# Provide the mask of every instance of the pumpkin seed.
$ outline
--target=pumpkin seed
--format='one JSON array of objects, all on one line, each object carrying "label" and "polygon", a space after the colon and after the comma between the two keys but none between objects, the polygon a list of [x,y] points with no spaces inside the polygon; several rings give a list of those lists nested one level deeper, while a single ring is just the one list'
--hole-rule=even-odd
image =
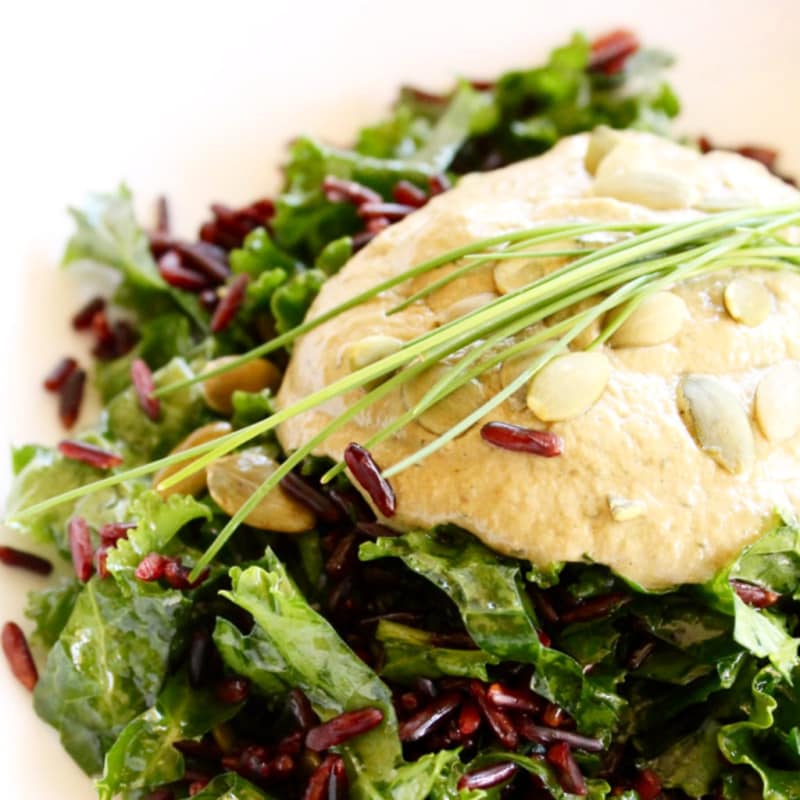
[{"label": "pumpkin seed", "polygon": [[[216,460],[206,468],[209,492],[217,504],[227,513],[232,516],[237,512],[266,479],[274,473],[279,465],[261,448],[251,448]],[[313,528],[316,521],[315,516],[307,507],[290,498],[279,485],[266,495],[245,519],[246,524],[259,529],[287,533],[299,533]]]},{"label": "pumpkin seed", "polygon": [[609,495],[607,499],[611,515],[614,520],[618,522],[628,521],[639,517],[645,514],[646,510],[645,504],[640,501],[614,495]]},{"label": "pumpkin seed", "polygon": [[[486,400],[484,386],[477,380],[473,379],[462,386],[421,414],[417,419],[420,425],[428,431],[438,435],[446,432],[481,405]],[[437,365],[419,375],[419,376],[403,385],[402,389],[404,402],[409,410],[418,404],[432,387],[452,369],[445,365]]]},{"label": "pumpkin seed", "polygon": [[730,472],[736,474],[748,471],[753,465],[755,457],[754,437],[748,416],[738,398],[716,378],[700,375],[688,375],[680,381],[677,394],[678,408],[685,423],[703,450]]},{"label": "pumpkin seed", "polygon": [[734,320],[748,326],[753,327],[765,321],[772,311],[773,305],[772,295],[763,283],[748,277],[734,278],[726,287],[723,296],[725,306],[728,313]]},{"label": "pumpkin seed", "polygon": [[765,437],[771,441],[778,442],[792,438],[800,432],[800,364],[793,362],[785,362],[769,369],[762,378],[756,390],[754,408],[756,419]]},{"label": "pumpkin seed", "polygon": [[[171,454],[181,452],[221,437],[232,431],[230,423],[223,421],[217,421],[197,428],[172,449]],[[163,490],[156,489],[164,499],[173,494],[197,495],[205,490],[207,483],[205,470],[200,470],[168,488]],[[179,463],[165,467],[153,475],[152,486],[156,488],[158,484],[185,467],[191,461]]]},{"label": "pumpkin seed", "polygon": [[590,137],[586,154],[584,158],[584,164],[586,169],[590,174],[594,175],[599,167],[600,163],[608,154],[623,138],[619,131],[612,129],[607,126],[601,125],[594,129]]},{"label": "pumpkin seed", "polygon": [[343,356],[352,373],[393,354],[403,346],[404,342],[398,338],[385,335],[372,335],[347,345],[344,350]]},{"label": "pumpkin seed", "polygon": [[453,320],[457,319],[481,308],[496,299],[497,295],[492,292],[483,292],[465,297],[442,310],[439,314],[439,323],[443,325]]},{"label": "pumpkin seed", "polygon": [[527,395],[527,406],[543,422],[563,421],[583,414],[599,399],[606,387],[610,376],[610,365],[606,356],[598,352],[574,352],[553,359],[538,373],[532,378]]},{"label": "pumpkin seed", "polygon": [[[499,294],[508,294],[529,284],[561,266],[568,260],[568,256],[543,256],[539,258],[498,260],[492,270],[492,276],[495,288]],[[550,252],[575,249],[576,241],[569,239],[545,243],[531,248],[525,252]]]},{"label": "pumpkin seed", "polygon": [[545,274],[541,260],[511,260],[499,261],[493,271],[493,276],[495,287],[500,294],[507,294],[531,283]]},{"label": "pumpkin seed", "polygon": [[678,333],[688,315],[688,310],[683,299],[671,292],[664,291],[655,293],[645,298],[612,337],[611,344],[615,347],[636,347],[657,345],[669,341]]},{"label": "pumpkin seed", "polygon": [[632,167],[628,169],[610,170],[606,173],[601,167],[596,177],[593,190],[595,195],[614,198],[621,201],[638,204],[656,210],[678,209],[691,207],[696,197],[695,187],[679,173]]},{"label": "pumpkin seed", "polygon": [[[276,389],[281,381],[281,374],[278,368],[266,359],[254,359],[218,375],[207,378],[202,384],[203,395],[208,406],[213,410],[229,416],[233,411],[232,396],[235,391],[257,392],[267,388]],[[233,361],[236,356],[227,356],[211,360],[206,367],[206,371],[210,371]]]}]

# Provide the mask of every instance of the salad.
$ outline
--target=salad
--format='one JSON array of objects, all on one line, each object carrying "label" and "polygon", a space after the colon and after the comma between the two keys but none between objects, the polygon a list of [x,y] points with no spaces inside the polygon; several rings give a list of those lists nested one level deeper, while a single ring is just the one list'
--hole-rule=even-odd
[{"label": "salad", "polygon": [[[75,567],[72,574],[29,596],[30,638],[12,621],[1,636],[11,669],[103,799],[429,798],[800,798],[800,747],[796,597],[800,583],[800,533],[791,505],[800,421],[800,384],[795,351],[800,195],[773,170],[776,154],[760,147],[718,154],[707,140],[678,144],[670,128],[680,104],[663,75],[671,58],[619,30],[591,42],[578,34],[540,65],[484,81],[461,81],[445,95],[404,87],[389,117],[361,130],[350,149],[301,136],[292,143],[282,192],[238,209],[217,205],[194,241],[175,235],[163,200],[152,229],[135,218],[129,189],[93,196],[75,218],[63,263],[96,262],[117,276],[115,291],[78,309],[72,323],[94,340],[91,380],[104,405],[99,419],[53,446],[15,448],[7,522]],[[76,425],[89,373],[68,354],[44,380],[67,430]],[[47,574],[50,561],[4,546],[0,561]],[[631,456],[618,458],[627,431]]]}]

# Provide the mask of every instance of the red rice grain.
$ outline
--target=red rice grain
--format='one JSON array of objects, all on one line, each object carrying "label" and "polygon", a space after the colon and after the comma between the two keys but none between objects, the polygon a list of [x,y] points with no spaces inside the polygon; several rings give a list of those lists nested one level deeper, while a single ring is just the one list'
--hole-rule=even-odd
[{"label": "red rice grain", "polygon": [[591,53],[589,61],[589,68],[609,76],[619,73],[624,67],[629,57],[638,51],[640,45],[638,39],[632,32],[622,29],[618,29],[595,39],[591,45]]},{"label": "red rice grain", "polygon": [[346,464],[357,483],[365,490],[380,512],[386,517],[392,517],[396,512],[396,500],[394,492],[388,481],[382,476],[379,468],[368,451],[356,443],[350,443],[345,450],[344,459]]},{"label": "red rice grain", "polygon": [[504,747],[510,750],[516,749],[518,742],[518,735],[514,725],[509,717],[501,710],[489,702],[485,688],[478,680],[471,680],[469,684],[469,691],[495,735]]},{"label": "red rice grain", "polygon": [[376,192],[363,184],[329,175],[323,180],[322,189],[326,197],[330,202],[339,203],[351,203],[358,206],[368,203],[382,203],[382,197]]},{"label": "red rice grain", "polygon": [[315,770],[310,778],[303,795],[303,800],[338,800],[336,796],[342,794],[346,785],[346,773],[344,760],[335,753],[327,756]]},{"label": "red rice grain", "polygon": [[359,206],[357,212],[359,216],[366,219],[379,218],[384,218],[388,220],[400,220],[412,213],[418,208],[416,206],[380,201],[382,202],[365,202]]},{"label": "red rice grain", "polygon": [[562,742],[573,748],[591,752],[600,752],[604,749],[603,744],[600,740],[557,728],[553,728],[537,725],[523,716],[518,722],[517,727],[519,732],[525,739],[540,744],[548,745]]},{"label": "red rice grain", "polygon": [[461,693],[450,691],[442,694],[401,724],[399,730],[400,739],[404,742],[411,742],[420,740],[437,728],[451,716],[458,708],[462,700]]},{"label": "red rice grain", "polygon": [[59,392],[59,414],[61,421],[65,428],[70,429],[74,426],[79,415],[84,393],[86,378],[86,372],[79,368],[72,372],[65,381]]},{"label": "red rice grain", "polygon": [[250,687],[249,681],[243,678],[228,678],[220,681],[215,685],[214,692],[216,697],[220,702],[231,705],[237,705],[244,702],[249,695]]},{"label": "red rice grain", "polygon": [[513,763],[507,761],[464,774],[459,780],[458,785],[458,790],[479,789],[488,789],[499,785],[511,779],[517,773],[517,766]]},{"label": "red rice grain", "polygon": [[168,201],[164,195],[160,195],[157,199],[156,204],[156,218],[155,231],[162,235],[169,235],[171,227],[170,212]]},{"label": "red rice grain", "polygon": [[137,358],[132,362],[130,372],[132,381],[140,406],[151,420],[158,420],[160,413],[160,400],[154,396],[155,386],[152,372],[144,360]]},{"label": "red rice grain", "polygon": [[14,548],[9,546],[0,546],[0,563],[10,567],[20,568],[41,575],[49,575],[53,569],[52,563],[48,560],[32,553]]},{"label": "red rice grain", "polygon": [[68,459],[81,462],[98,469],[110,469],[123,463],[122,457],[116,454],[93,445],[79,441],[66,439],[58,443],[57,448],[61,455]]},{"label": "red rice grain", "polygon": [[776,604],[780,599],[780,595],[770,590],[752,583],[734,579],[729,581],[732,588],[739,598],[746,604],[755,608],[767,608]]},{"label": "red rice grain", "polygon": [[289,473],[281,481],[281,488],[291,497],[304,505],[318,517],[325,522],[332,523],[341,520],[342,516],[340,508],[327,495],[310,485],[300,476],[295,473]]},{"label": "red rice grain", "polygon": [[309,749],[319,752],[343,743],[380,725],[384,718],[384,714],[380,709],[372,707],[346,712],[326,722],[312,728],[306,733],[305,744]]},{"label": "red rice grain", "polygon": [[630,601],[630,597],[622,593],[609,593],[611,594],[596,597],[586,600],[573,608],[563,612],[560,616],[560,620],[564,623],[581,622],[595,619],[606,616],[615,608]]},{"label": "red rice grain", "polygon": [[470,701],[465,701],[462,705],[458,719],[458,726],[459,730],[463,736],[470,736],[476,732],[480,727],[482,720],[478,707]]},{"label": "red rice grain", "polygon": [[227,255],[224,249],[210,243],[202,241],[190,244],[180,242],[176,244],[176,250],[192,267],[212,282],[216,284],[222,284],[227,281],[231,273],[227,260]]},{"label": "red rice grain", "polygon": [[75,313],[72,319],[72,325],[75,330],[86,330],[90,328],[96,314],[105,308],[106,302],[104,298],[98,296],[91,299]]},{"label": "red rice grain", "polygon": [[427,193],[407,180],[401,180],[393,187],[392,194],[393,198],[397,203],[418,208],[423,206],[427,203],[428,199]]},{"label": "red rice grain", "polygon": [[221,299],[211,319],[210,328],[212,332],[219,333],[230,325],[244,300],[249,278],[246,273],[241,273],[227,286],[227,291]]},{"label": "red rice grain", "polygon": [[77,369],[78,365],[77,361],[71,357],[64,357],[55,365],[45,378],[43,384],[46,391],[55,392],[59,391],[72,373]]},{"label": "red rice grain", "polygon": [[562,438],[556,434],[548,431],[536,430],[498,421],[494,421],[485,424],[480,431],[481,438],[489,444],[512,451],[529,453],[546,457],[553,457],[561,455],[564,449],[564,443]]},{"label": "red rice grain", "polygon": [[633,787],[639,796],[640,800],[656,800],[662,792],[662,785],[658,776],[652,770],[646,769],[639,773],[634,782]]},{"label": "red rice grain", "polygon": [[12,672],[16,679],[29,691],[33,691],[38,681],[38,672],[25,636],[20,627],[15,622],[7,622],[4,626],[2,632],[2,647]]},{"label": "red rice grain", "polygon": [[205,276],[193,270],[185,268],[181,263],[181,259],[176,250],[167,250],[158,260],[158,268],[160,276],[171,286],[193,292],[199,292],[209,287],[209,281]]},{"label": "red rice grain", "polygon": [[140,580],[146,582],[151,582],[159,580],[163,577],[169,559],[160,554],[153,552],[144,557],[135,570],[135,577]]},{"label": "red rice grain", "polygon": [[112,547],[122,539],[127,539],[129,532],[137,527],[137,523],[133,522],[114,522],[104,524],[100,529],[99,534],[102,544],[108,547]]},{"label": "red rice grain", "polygon": [[558,774],[559,783],[564,791],[580,796],[585,796],[587,792],[586,781],[572,755],[570,746],[564,742],[559,742],[548,749],[545,756],[547,761],[554,766]]},{"label": "red rice grain", "polygon": [[77,578],[82,582],[87,582],[94,572],[94,552],[88,524],[83,517],[77,516],[70,519],[68,526],[68,538],[73,565]]},{"label": "red rice grain", "polygon": [[429,180],[430,195],[432,196],[441,194],[450,189],[452,185],[448,177],[443,173],[435,176],[432,176]]},{"label": "red rice grain", "polygon": [[544,702],[531,691],[511,688],[498,683],[492,683],[487,690],[487,699],[499,709],[536,713],[542,710]]}]

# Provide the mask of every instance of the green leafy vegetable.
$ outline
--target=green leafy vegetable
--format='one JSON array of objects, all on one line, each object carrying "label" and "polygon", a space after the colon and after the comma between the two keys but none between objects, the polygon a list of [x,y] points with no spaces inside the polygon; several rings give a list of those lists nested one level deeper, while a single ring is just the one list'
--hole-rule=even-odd
[{"label": "green leafy vegetable", "polygon": [[166,501],[154,491],[147,491],[131,504],[131,517],[137,521],[137,526],[108,553],[106,565],[109,572],[116,577],[124,577],[122,584],[123,588],[136,585],[133,581],[133,573],[142,559],[152,552],[166,554],[170,553],[170,543],[181,528],[190,521],[203,518],[208,520],[211,515],[209,508],[188,495],[172,494]]},{"label": "green leafy vegetable", "polygon": [[566,654],[542,645],[539,639],[532,612],[522,590],[521,570],[517,564],[494,554],[469,535],[449,529],[430,532],[413,532],[397,537],[387,537],[363,544],[360,551],[362,561],[391,556],[401,558],[411,569],[427,578],[449,595],[459,608],[467,630],[482,650],[503,660],[515,660],[534,664],[537,668],[532,681],[535,691],[562,705],[575,717],[580,729],[594,735],[606,737],[616,726],[624,704],[621,698],[583,674],[581,666]]},{"label": "green leafy vegetable", "polygon": [[[197,387],[191,386],[172,393],[160,401],[160,415],[158,420],[152,420],[143,412],[133,386],[127,389],[112,400],[105,409],[104,416],[109,436],[120,443],[125,449],[126,460],[130,465],[148,461],[165,454],[189,432],[200,425],[207,411]],[[154,377],[157,387],[192,377],[194,373],[182,358],[175,358],[155,373]]]},{"label": "green leafy vegetable", "polygon": [[76,578],[67,576],[62,578],[56,583],[45,588],[29,592],[25,613],[27,617],[35,622],[34,639],[49,649],[57,641],[69,619],[76,601],[81,591],[82,585]]},{"label": "green leafy vegetable", "polygon": [[487,680],[487,665],[499,663],[499,659],[479,650],[460,650],[437,647],[433,644],[434,636],[427,632],[386,620],[381,620],[376,631],[376,639],[382,643],[385,659],[380,671],[382,677],[402,683],[413,683],[418,677],[436,678],[447,676],[469,677]]},{"label": "green leafy vegetable", "polygon": [[797,591],[800,574],[800,531],[795,525],[783,522],[767,532],[752,544],[746,547],[727,569],[722,570],[705,587],[706,594],[720,610],[734,617],[734,640],[758,657],[769,658],[773,665],[791,682],[791,672],[798,664],[797,650],[800,639],[793,637],[788,628],[790,622],[782,612],[771,609],[759,610],[744,603],[732,588],[729,580],[736,579],[749,581],[781,593]]},{"label": "green leafy vegetable", "polygon": [[291,581],[279,560],[268,550],[266,556],[267,569],[256,567],[231,570],[232,590],[221,594],[252,614],[257,625],[246,637],[225,620],[218,620],[214,639],[227,665],[248,677],[267,695],[285,692],[289,687],[298,687],[303,690],[322,719],[328,719],[345,711],[375,706],[385,714],[380,726],[348,742],[342,749],[354,775],[351,790],[355,798],[411,800],[425,800],[437,786],[434,797],[455,798],[455,786],[462,769],[456,751],[428,755],[413,764],[403,762],[390,689],[346,645],[326,620],[313,611]]},{"label": "green leafy vegetable", "polygon": [[[377,728],[358,738],[352,745],[352,754],[367,771],[379,774],[401,760],[400,744],[396,734],[396,721],[389,689],[346,645],[326,620],[311,609],[297,590],[278,559],[268,550],[267,555],[268,570],[257,567],[231,569],[232,589],[223,595],[252,614],[258,627],[259,649],[265,672],[271,672],[286,687],[298,687],[304,691],[321,718],[328,719],[343,712],[371,706],[379,708],[384,714],[384,722]],[[244,673],[255,680],[255,674]]]},{"label": "green leafy vegetable", "polygon": [[153,371],[165,365],[176,356],[188,357],[196,346],[192,338],[190,324],[186,316],[177,312],[169,312],[141,322],[138,326],[139,340],[135,347],[125,356],[108,361],[100,361],[95,364],[94,381],[103,402],[107,402],[129,386],[131,382],[130,371],[132,361],[136,358],[142,358]]},{"label": "green leafy vegetable", "polygon": [[693,797],[700,797],[711,793],[722,769],[717,740],[720,724],[714,720],[706,720],[698,729],[674,744],[658,756],[644,762],[643,766],[653,770],[660,778],[664,786],[683,790]]},{"label": "green leafy vegetable", "polygon": [[231,773],[215,777],[201,792],[192,796],[192,800],[272,800],[273,796],[265,793],[237,774]]},{"label": "green leafy vegetable", "polygon": [[186,672],[179,672],[168,680],[155,705],[128,723],[106,755],[103,775],[97,786],[100,800],[112,800],[121,792],[153,788],[179,780],[183,777],[185,768],[183,755],[172,746],[178,741],[198,738],[216,726],[232,718],[239,710],[239,706],[219,702],[211,691],[191,689]]},{"label": "green leafy vegetable", "polygon": [[288,281],[276,289],[272,295],[270,303],[270,308],[275,321],[276,330],[280,333],[290,330],[300,324],[304,319],[307,311],[327,277],[321,270],[313,269],[299,272]]},{"label": "green leafy vegetable", "polygon": [[117,581],[94,577],[84,587],[58,640],[50,652],[34,694],[35,709],[42,718],[59,730],[64,747],[85,772],[95,775],[101,771],[105,754],[127,723],[154,703],[163,682],[173,641],[180,633],[190,602],[178,591],[162,591],[152,584],[130,583],[124,592]]},{"label": "green leafy vegetable", "polygon": [[[62,504],[47,511],[20,519],[9,518],[8,523],[11,527],[41,543],[54,544],[62,554],[68,554],[67,525],[69,518],[75,515],[83,516],[91,526],[96,528],[106,522],[125,521],[130,500],[141,490],[137,484],[129,482],[105,489],[79,499],[75,504]],[[15,476],[7,501],[7,513],[11,518],[15,513],[56,495],[85,485],[98,478],[99,471],[81,462],[64,458],[54,449],[29,445],[25,452],[25,464]],[[114,449],[107,442],[95,436],[86,435],[80,438],[108,449]]]},{"label": "green leafy vegetable", "polygon": [[[776,669],[766,667],[757,674],[752,685],[752,701],[748,720],[723,726],[718,737],[720,750],[730,763],[747,765],[753,768],[763,781],[763,797],[767,800],[792,800],[800,795],[800,770],[796,767],[790,770],[770,765],[770,749],[768,735],[774,725],[779,696],[787,690]],[[800,708],[800,700],[792,693],[792,697],[785,697],[796,714]]]},{"label": "green leafy vegetable", "polygon": [[168,286],[161,277],[151,255],[147,236],[137,223],[134,212],[132,194],[125,185],[121,185],[116,194],[93,194],[88,199],[84,210],[70,209],[78,228],[68,243],[63,259],[64,266],[80,260],[89,260],[118,269],[127,281],[140,288],[167,292]]}]

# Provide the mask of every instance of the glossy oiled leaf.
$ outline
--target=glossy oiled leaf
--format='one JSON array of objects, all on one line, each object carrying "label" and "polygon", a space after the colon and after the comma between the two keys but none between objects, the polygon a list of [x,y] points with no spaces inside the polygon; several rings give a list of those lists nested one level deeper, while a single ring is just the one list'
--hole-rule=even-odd
[{"label": "glossy oiled leaf", "polygon": [[274,795],[266,793],[235,773],[230,773],[215,777],[203,790],[192,796],[192,800],[273,800]]},{"label": "glossy oiled leaf", "polygon": [[722,770],[722,765],[717,744],[717,735],[721,725],[714,720],[706,720],[699,729],[675,743],[657,757],[644,761],[643,765],[652,770],[658,775],[665,787],[684,790],[692,797],[699,797],[710,794]]},{"label": "glossy oiled leaf", "polygon": [[48,648],[56,642],[68,621],[83,585],[76,578],[68,576],[60,579],[57,583],[29,593],[25,612],[26,616],[35,623],[34,636],[37,641]]},{"label": "glossy oiled leaf", "polygon": [[[214,638],[223,658],[231,668],[249,677],[260,690],[268,695],[285,692],[290,686],[302,689],[322,719],[328,719],[345,711],[377,706],[384,714],[384,721],[375,729],[352,740],[341,748],[351,771],[351,795],[354,800],[382,800],[389,797],[399,800],[424,800],[428,797],[453,800],[458,796],[456,785],[461,772],[461,764],[455,751],[431,754],[409,765],[403,762],[397,724],[389,688],[352,652],[326,620],[310,608],[272,552],[267,550],[266,568],[231,569],[233,589],[223,595],[253,615],[256,627],[245,637],[229,623],[219,619]],[[462,796],[463,800],[484,798],[483,792]]]},{"label": "glossy oiled leaf", "polygon": [[[128,503],[141,489],[136,483],[128,483],[101,490],[73,503],[62,504],[41,513],[19,519],[13,518],[14,514],[54,496],[90,483],[102,475],[98,470],[83,463],[65,458],[52,448],[36,447],[29,449],[25,464],[15,477],[7,501],[8,525],[40,543],[54,544],[62,554],[68,555],[67,524],[71,516],[81,515],[95,528],[106,522],[126,520]],[[80,438],[107,449],[112,449],[114,445],[92,434]]]},{"label": "glossy oiled leaf", "polygon": [[258,567],[231,570],[232,590],[222,594],[253,615],[262,645],[258,650],[263,670],[267,675],[271,671],[286,687],[298,687],[304,691],[321,718],[327,719],[346,711],[377,706],[384,714],[384,722],[377,728],[354,741],[350,749],[365,770],[379,773],[401,761],[400,745],[390,691],[374,672],[354,654],[325,619],[313,611],[291,581],[279,561],[268,551],[269,570]]},{"label": "glossy oiled leaf", "polygon": [[[774,766],[775,747],[770,745],[767,737],[774,725],[779,695],[787,690],[777,670],[767,667],[757,674],[752,685],[752,699],[748,720],[723,726],[718,737],[719,747],[726,759],[734,764],[751,766],[763,780],[763,797],[767,800],[794,800],[800,796],[800,770],[794,769],[790,770],[779,764]],[[798,698],[786,698],[794,708],[798,709]]]},{"label": "glossy oiled leaf", "polygon": [[584,675],[579,664],[566,654],[541,644],[534,623],[534,618],[522,588],[521,570],[518,564],[494,554],[469,535],[453,530],[412,533],[396,537],[387,537],[361,545],[360,556],[364,561],[390,556],[399,557],[414,571],[427,578],[448,594],[458,607],[468,631],[477,645],[486,652],[503,660],[515,660],[536,665],[532,687],[538,692],[565,707],[576,719],[581,730],[594,735],[607,737],[616,725],[624,702],[606,687]]},{"label": "glossy oiled leaf", "polygon": [[169,679],[154,706],[137,717],[124,728],[106,756],[103,776],[96,786],[101,800],[111,800],[119,793],[142,789],[150,789],[182,779],[185,768],[183,756],[173,745],[177,741],[197,738],[234,716],[241,706],[220,703],[211,691],[191,689],[186,672],[181,672]]},{"label": "glossy oiled leaf", "polygon": [[792,620],[774,609],[757,609],[743,602],[730,585],[732,578],[754,583],[781,593],[796,592],[800,578],[800,533],[794,524],[783,523],[766,532],[752,544],[744,548],[740,555],[726,568],[720,571],[704,588],[705,595],[715,607],[734,618],[734,640],[757,657],[766,658],[788,679],[799,662],[797,652],[800,639],[791,636]]},{"label": "glossy oiled leaf", "polygon": [[59,638],[50,652],[34,694],[35,707],[40,716],[59,730],[64,747],[86,773],[95,775],[101,771],[105,754],[125,725],[154,703],[164,679],[173,641],[180,634],[190,602],[179,592],[161,590],[150,584],[131,585],[124,592],[116,580],[93,577],[83,589]]},{"label": "glossy oiled leaf", "polygon": [[382,677],[402,683],[413,683],[418,677],[437,678],[447,676],[469,677],[487,680],[487,665],[499,663],[499,659],[478,649],[467,650],[439,647],[434,644],[434,637],[430,633],[382,619],[377,626],[376,638],[383,646],[384,658],[380,672]]},{"label": "glossy oiled leaf", "polygon": [[166,291],[169,287],[161,277],[151,254],[147,236],[137,223],[134,213],[131,191],[122,184],[116,193],[90,195],[83,210],[71,209],[71,213],[76,223],[76,231],[69,241],[63,259],[64,266],[79,260],[89,260],[118,269],[128,281],[141,288]]}]

